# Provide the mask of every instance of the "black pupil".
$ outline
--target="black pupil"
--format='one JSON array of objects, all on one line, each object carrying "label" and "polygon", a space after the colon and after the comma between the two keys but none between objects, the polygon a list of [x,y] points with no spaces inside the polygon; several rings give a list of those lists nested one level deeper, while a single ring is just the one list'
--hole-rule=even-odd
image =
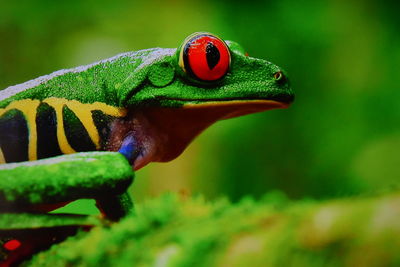
[{"label": "black pupil", "polygon": [[206,57],[208,66],[211,71],[218,63],[220,59],[220,53],[218,49],[212,42],[208,42],[207,46],[206,47]]}]

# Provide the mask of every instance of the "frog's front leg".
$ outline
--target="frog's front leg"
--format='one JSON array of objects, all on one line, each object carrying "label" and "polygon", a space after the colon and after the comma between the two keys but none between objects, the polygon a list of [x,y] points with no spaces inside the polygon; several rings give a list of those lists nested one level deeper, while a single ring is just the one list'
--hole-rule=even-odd
[{"label": "frog's front leg", "polygon": [[98,207],[102,210],[106,217],[112,220],[117,220],[126,215],[131,209],[133,205],[126,191],[133,180],[134,174],[131,166],[127,160],[120,152],[85,152],[55,157],[31,162],[12,163],[0,166],[0,212],[32,211],[83,198],[92,198],[97,200]]}]

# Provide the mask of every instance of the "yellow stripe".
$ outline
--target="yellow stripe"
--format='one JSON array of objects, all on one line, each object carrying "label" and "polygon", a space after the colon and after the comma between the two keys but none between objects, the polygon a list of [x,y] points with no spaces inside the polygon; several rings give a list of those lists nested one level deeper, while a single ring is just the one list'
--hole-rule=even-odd
[{"label": "yellow stripe", "polygon": [[[82,123],[96,147],[96,149],[100,149],[100,139],[99,134],[93,120],[92,111],[99,110],[108,115],[116,117],[122,117],[127,114],[127,110],[124,108],[115,107],[99,102],[88,104],[81,103],[75,100],[69,100],[62,98],[56,98],[52,97],[43,100],[43,102],[48,104],[53,107],[56,113],[57,125],[57,136],[60,149],[62,153],[67,154],[75,153],[76,151],[72,148],[67,139],[64,128],[63,114],[62,109],[65,105],[73,111]],[[5,108],[0,108],[0,116],[12,109],[17,109],[23,113],[29,129],[29,137],[28,156],[29,160],[37,160],[37,132],[36,121],[37,109],[40,103],[40,100],[25,99],[12,102]],[[0,150],[0,163],[5,162],[3,153]]]},{"label": "yellow stripe", "polygon": [[251,105],[268,106],[272,108],[285,108],[289,106],[289,104],[273,100],[223,100],[219,101],[205,101],[202,103],[188,103],[183,105],[183,108],[188,108],[192,109],[197,108],[206,108],[223,107],[238,106],[243,105],[243,106],[247,105]]},{"label": "yellow stripe", "polygon": [[95,144],[96,149],[100,149],[100,139],[99,134],[95,125],[93,121],[91,110],[86,109],[82,109],[82,104],[76,101],[70,101],[66,103],[67,107],[71,109],[79,119],[85,128],[94,144]]},{"label": "yellow stripe", "polygon": [[115,117],[121,117],[126,116],[127,112],[127,110],[126,108],[116,107],[110,106],[106,104],[98,102],[95,102],[91,104],[80,104],[82,105],[91,107],[88,109],[92,110],[90,111],[99,110],[108,115]]},{"label": "yellow stripe", "polygon": [[15,101],[9,104],[6,108],[0,109],[0,116],[6,112],[13,109],[17,109],[23,113],[27,123],[29,131],[28,160],[37,160],[37,139],[36,118],[37,108],[41,102],[39,100],[25,99],[23,100]]},{"label": "yellow stripe", "polygon": [[76,151],[72,148],[68,142],[64,129],[64,125],[62,109],[64,107],[65,103],[65,99],[53,98],[49,98],[42,101],[47,104],[54,108],[56,114],[57,126],[57,137],[60,149],[63,154],[67,154],[76,153]]},{"label": "yellow stripe", "polygon": [[96,149],[100,149],[100,139],[99,134],[93,120],[92,111],[99,110],[108,115],[116,117],[121,117],[126,115],[127,110],[123,108],[113,107],[99,102],[95,102],[91,104],[85,104],[75,100],[69,100],[61,98],[49,98],[42,101],[47,103],[52,106],[55,110],[57,115],[57,135],[61,151],[65,154],[74,153],[75,151],[69,144],[66,137],[64,129],[62,113],[62,107],[65,105],[75,113],[75,114],[82,123],[87,132],[88,132],[89,136],[95,145]]},{"label": "yellow stripe", "polygon": [[92,111],[95,110],[99,110],[107,114],[112,116],[119,117],[123,116],[127,113],[123,109],[110,106],[103,103],[96,102],[92,104],[83,104],[77,101],[73,100],[66,103],[66,104],[75,114],[80,120],[84,126],[94,144],[95,144],[96,149],[100,149],[100,139],[99,134],[93,120]]},{"label": "yellow stripe", "polygon": [[3,153],[1,147],[0,150],[0,164],[6,163]]}]

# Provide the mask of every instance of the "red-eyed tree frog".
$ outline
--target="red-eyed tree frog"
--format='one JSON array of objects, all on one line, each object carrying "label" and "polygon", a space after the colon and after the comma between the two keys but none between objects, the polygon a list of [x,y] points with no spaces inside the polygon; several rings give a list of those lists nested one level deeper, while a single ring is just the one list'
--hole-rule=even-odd
[{"label": "red-eyed tree frog", "polygon": [[277,108],[286,108],[295,98],[284,72],[281,68],[265,60],[249,57],[237,43],[223,40],[211,33],[199,32],[188,36],[178,49],[155,48],[121,54],[89,65],[58,71],[18,85],[8,87],[0,92],[0,164],[0,194],[0,214],[48,211],[71,201],[82,198],[95,198],[99,209],[111,220],[117,220],[129,212],[132,205],[126,191],[133,180],[133,170],[138,170],[151,162],[166,162],[178,157],[195,137],[216,121]]}]

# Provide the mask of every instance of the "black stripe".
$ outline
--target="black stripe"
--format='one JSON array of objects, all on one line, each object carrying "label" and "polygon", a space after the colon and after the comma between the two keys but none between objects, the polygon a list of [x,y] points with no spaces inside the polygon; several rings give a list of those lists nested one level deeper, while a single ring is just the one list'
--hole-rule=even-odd
[{"label": "black stripe", "polygon": [[107,148],[111,130],[111,126],[112,122],[117,118],[103,113],[103,112],[99,110],[95,110],[93,111],[92,112],[92,117],[100,137],[100,144],[101,150],[106,150],[106,147]]},{"label": "black stripe", "polygon": [[73,149],[78,152],[87,151],[93,151],[97,149],[94,144],[90,138],[87,131],[79,119],[72,110],[71,110],[66,106],[64,106],[62,111],[63,115],[64,129],[68,142]]},{"label": "black stripe", "polygon": [[3,114],[0,118],[0,145],[6,162],[19,162],[28,160],[28,155],[29,133],[27,122],[24,115],[20,110],[12,109]]},{"label": "black stripe", "polygon": [[56,113],[54,109],[49,105],[45,103],[41,103],[38,108],[36,117],[37,133],[37,155],[38,159],[44,158],[51,157],[62,154],[58,144],[57,133],[57,124]]},{"label": "black stripe", "polygon": [[191,38],[193,39],[190,39],[182,49],[183,49],[183,57],[184,67],[186,71],[186,73],[190,76],[194,78],[199,79],[194,73],[192,70],[191,66],[189,62],[189,53],[191,44],[195,39],[196,38]]}]

